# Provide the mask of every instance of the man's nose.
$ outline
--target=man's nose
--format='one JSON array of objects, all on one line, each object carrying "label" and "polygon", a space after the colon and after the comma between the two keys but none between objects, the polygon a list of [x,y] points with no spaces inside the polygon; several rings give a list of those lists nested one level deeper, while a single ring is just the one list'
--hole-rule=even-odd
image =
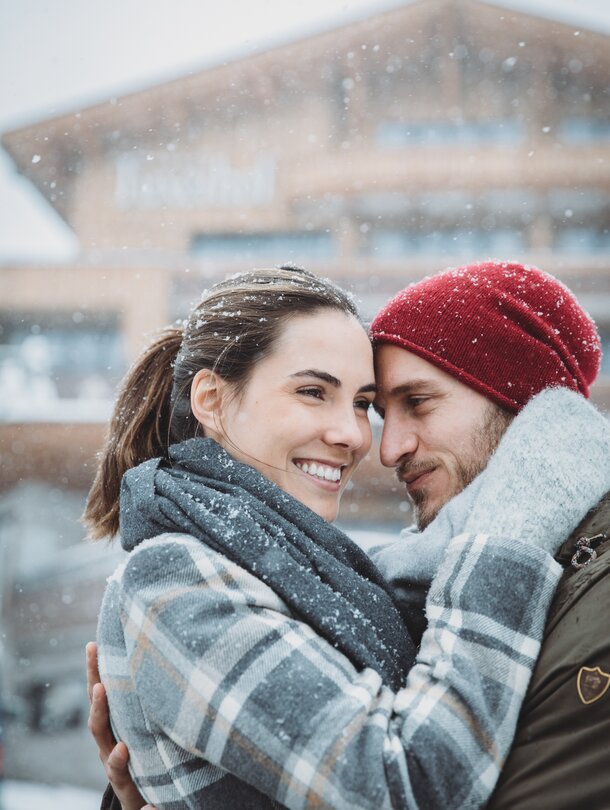
[{"label": "man's nose", "polygon": [[390,415],[386,413],[382,433],[380,447],[380,460],[385,467],[395,468],[405,456],[415,453],[418,446],[418,437],[411,420],[405,417],[401,418]]}]

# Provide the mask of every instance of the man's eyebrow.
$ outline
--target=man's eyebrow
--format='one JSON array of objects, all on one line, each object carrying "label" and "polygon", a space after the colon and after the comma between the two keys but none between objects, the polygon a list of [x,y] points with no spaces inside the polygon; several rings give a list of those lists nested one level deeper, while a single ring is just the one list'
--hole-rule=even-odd
[{"label": "man's eyebrow", "polygon": [[[327,372],[315,369],[306,369],[290,375],[292,377],[313,377],[328,383],[337,388],[341,387],[341,381],[337,378]],[[357,393],[377,392],[377,387],[375,383],[370,383],[359,388]]]},{"label": "man's eyebrow", "polygon": [[382,392],[388,395],[407,395],[424,391],[436,392],[438,388],[437,384],[429,379],[423,378],[418,379],[412,379],[405,383],[396,386],[387,391]]}]

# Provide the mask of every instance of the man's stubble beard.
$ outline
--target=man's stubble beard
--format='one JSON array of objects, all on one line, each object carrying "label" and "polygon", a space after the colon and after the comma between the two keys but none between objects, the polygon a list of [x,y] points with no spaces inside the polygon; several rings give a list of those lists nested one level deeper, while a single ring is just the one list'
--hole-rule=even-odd
[{"label": "man's stubble beard", "polygon": [[514,418],[514,414],[510,413],[494,403],[490,402],[479,424],[474,427],[464,446],[467,448],[457,461],[455,469],[456,478],[441,503],[435,503],[427,506],[425,490],[416,490],[411,497],[413,503],[416,523],[419,530],[425,529],[435,518],[442,507],[450,500],[461,492],[486,466],[490,457],[497,447],[504,433]]}]

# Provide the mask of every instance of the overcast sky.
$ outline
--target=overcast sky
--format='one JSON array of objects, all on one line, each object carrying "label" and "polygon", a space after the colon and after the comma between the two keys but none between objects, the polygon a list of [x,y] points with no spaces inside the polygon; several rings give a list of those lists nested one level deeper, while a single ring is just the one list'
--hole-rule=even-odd
[{"label": "overcast sky", "polygon": [[[339,25],[404,3],[393,0],[186,0],[0,0],[0,132],[64,112],[248,53],[319,30]],[[35,258],[63,258],[76,248],[74,240],[30,184],[16,176],[11,161],[2,153],[0,159],[0,260]],[[610,0],[502,0],[501,4],[610,33]]]}]

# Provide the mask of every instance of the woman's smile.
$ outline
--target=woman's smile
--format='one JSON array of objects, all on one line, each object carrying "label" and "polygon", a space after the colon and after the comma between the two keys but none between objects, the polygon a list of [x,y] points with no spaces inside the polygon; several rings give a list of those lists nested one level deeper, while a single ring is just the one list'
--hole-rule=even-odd
[{"label": "woman's smile", "polygon": [[321,461],[297,459],[294,462],[298,469],[312,478],[318,483],[327,484],[334,484],[338,485],[341,480],[342,471],[348,464],[339,465],[328,463]]}]

